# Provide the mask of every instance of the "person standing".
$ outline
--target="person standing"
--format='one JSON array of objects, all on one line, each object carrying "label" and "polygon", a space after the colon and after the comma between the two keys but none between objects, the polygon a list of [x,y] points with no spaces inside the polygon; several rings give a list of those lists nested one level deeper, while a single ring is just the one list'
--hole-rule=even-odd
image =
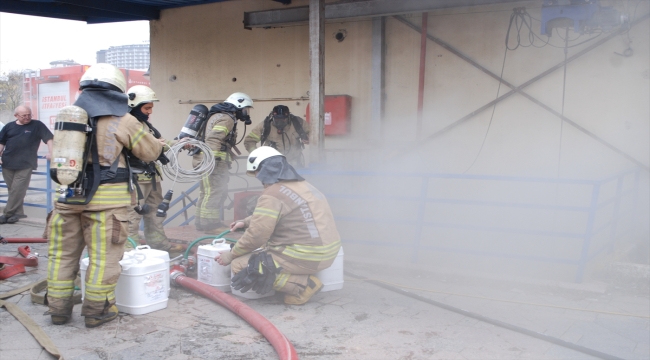
[{"label": "person standing", "polygon": [[[74,105],[87,113],[92,131],[89,138],[90,149],[81,179],[72,184],[75,189],[79,186],[82,190],[79,196],[76,191],[55,203],[55,209],[51,218],[48,254],[47,298],[51,320],[54,325],[63,325],[72,317],[74,282],[80,268],[79,261],[86,246],[89,260],[85,281],[85,291],[81,314],[85,319],[85,327],[93,328],[115,319],[119,312],[115,302],[115,289],[122,269],[119,263],[123,256],[128,230],[128,207],[136,205],[134,189],[130,186],[131,178],[123,150],[126,149],[145,162],[155,161],[162,153],[164,147],[148,130],[144,125],[128,113],[129,107],[127,102],[125,77],[117,67],[103,63],[91,66],[82,76],[80,83],[81,93]],[[56,147],[66,145],[57,143]]]},{"label": "person standing", "polygon": [[9,123],[0,130],[0,165],[2,165],[2,173],[8,188],[8,199],[3,213],[0,217],[0,224],[15,223],[21,218],[25,218],[23,206],[24,199],[31,179],[32,171],[38,169],[37,154],[41,141],[48,146],[47,160],[51,160],[53,134],[42,122],[31,118],[32,114],[30,107],[22,105],[15,109],[14,114],[16,121]]},{"label": "person standing", "polygon": [[304,159],[302,151],[304,149],[304,145],[309,143],[309,125],[301,118],[290,113],[289,108],[284,105],[277,105],[262,123],[258,124],[244,139],[244,144],[249,153],[256,149],[256,145],[259,141],[260,146],[269,146],[274,148],[284,155],[289,163],[293,166],[300,168],[304,167]]},{"label": "person standing", "polygon": [[228,191],[229,170],[232,159],[231,151],[237,140],[236,124],[238,119],[250,123],[249,110],[254,107],[252,99],[245,93],[238,92],[232,94],[222,103],[213,105],[209,113],[214,114],[208,121],[206,129],[205,142],[212,150],[212,154],[195,154],[193,160],[193,166],[198,166],[203,156],[215,156],[215,166],[213,172],[203,175],[200,185],[200,190],[195,217],[195,226],[197,230],[209,233],[222,231],[228,228],[222,223],[220,210]]},{"label": "person standing", "polygon": [[[129,208],[129,235],[135,242],[139,244],[139,227],[141,219],[144,219],[144,235],[146,242],[151,248],[170,252],[170,256],[178,255],[184,250],[180,244],[172,245],[166,236],[163,226],[164,217],[156,216],[156,208],[163,200],[160,169],[155,162],[144,162],[129,152],[129,163],[138,180],[138,185],[142,199],[138,199],[138,206]],[[129,111],[137,120],[144,124],[150,133],[163,144],[166,151],[174,141],[167,142],[150,122],[150,116],[153,112],[154,103],[159,101],[154,91],[149,87],[142,85],[137,85],[132,87],[127,91]],[[126,250],[130,249],[130,243],[126,243]]]}]

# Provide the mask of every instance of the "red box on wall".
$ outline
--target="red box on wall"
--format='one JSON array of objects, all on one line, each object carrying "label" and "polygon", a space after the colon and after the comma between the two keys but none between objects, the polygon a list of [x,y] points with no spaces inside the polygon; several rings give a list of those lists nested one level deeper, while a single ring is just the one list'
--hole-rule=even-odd
[{"label": "red box on wall", "polygon": [[[324,98],[324,122],[325,124],[324,135],[344,135],[349,133],[350,131],[351,96],[347,95],[326,95]],[[308,103],[306,110],[305,118],[308,123],[310,121],[309,114],[310,108]]]}]

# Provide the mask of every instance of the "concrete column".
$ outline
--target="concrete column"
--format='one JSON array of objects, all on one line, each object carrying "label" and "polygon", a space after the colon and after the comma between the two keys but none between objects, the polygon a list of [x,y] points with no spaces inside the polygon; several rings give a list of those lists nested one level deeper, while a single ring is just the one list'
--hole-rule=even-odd
[{"label": "concrete column", "polygon": [[324,54],[325,50],[324,45],[324,22],[325,4],[324,0],[309,0],[309,7],[310,60],[310,72],[311,78],[309,98],[310,96],[310,124],[311,128],[310,141],[310,162],[315,163],[324,163],[325,159],[324,152]]},{"label": "concrete column", "polygon": [[382,138],[382,129],[384,106],[385,67],[385,17],[374,17],[372,27],[372,54],[371,77],[371,116],[369,129],[369,140],[379,142]]}]

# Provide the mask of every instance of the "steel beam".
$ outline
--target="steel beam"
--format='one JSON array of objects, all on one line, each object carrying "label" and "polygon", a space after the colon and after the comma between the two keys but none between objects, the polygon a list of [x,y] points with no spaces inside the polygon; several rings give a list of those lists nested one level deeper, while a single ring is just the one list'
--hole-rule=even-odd
[{"label": "steel beam", "polygon": [[[630,161],[646,170],[650,170],[649,166],[641,162],[575,122],[571,120],[522,90],[527,87],[574,60],[618,35],[629,30],[626,28],[611,33],[563,61],[550,68],[522,84],[518,86],[513,85],[465,55],[447,43],[438,38],[432,36],[428,33],[427,38],[466,61],[486,74],[501,82],[512,89],[512,90],[459,119],[453,122],[444,128],[425,138],[415,146],[416,148],[422,145],[422,143],[432,140],[444,134],[483,111],[490,108],[505,99],[516,93],[520,94],[582,132],[606,147]],[[421,28],[400,16],[395,16],[394,18],[418,32],[421,32]],[[630,27],[650,18],[650,14],[646,14],[633,22]]]},{"label": "steel beam", "polygon": [[325,35],[324,16],[325,0],[310,0],[309,13],[309,28],[310,78],[310,125],[311,129],[310,138],[310,163],[324,163],[324,157],[324,69]]},{"label": "steel beam", "polygon": [[[325,20],[334,20],[350,18],[386,16],[392,15],[432,11],[441,9],[496,4],[522,2],[522,0],[361,0],[352,2],[325,4]],[[262,28],[276,27],[309,21],[309,6],[304,6],[281,9],[276,9],[244,13],[244,27],[249,28],[264,27]]]},{"label": "steel beam", "polygon": [[373,19],[372,32],[372,54],[371,77],[371,112],[370,125],[368,130],[369,138],[373,141],[380,141],[382,136],[383,114],[384,110],[385,64],[385,17],[377,17]]},{"label": "steel beam", "polygon": [[[3,0],[0,6],[0,11],[5,12],[26,15],[82,21],[86,21],[89,23],[115,21],[123,21],[146,20],[158,19],[159,15],[159,11],[147,6],[146,11],[136,10],[142,6],[136,6],[120,1],[102,2],[94,1],[90,2],[75,0],[70,0],[63,2],[54,1],[48,2],[28,2],[13,0]],[[107,6],[102,8],[102,4]]]}]

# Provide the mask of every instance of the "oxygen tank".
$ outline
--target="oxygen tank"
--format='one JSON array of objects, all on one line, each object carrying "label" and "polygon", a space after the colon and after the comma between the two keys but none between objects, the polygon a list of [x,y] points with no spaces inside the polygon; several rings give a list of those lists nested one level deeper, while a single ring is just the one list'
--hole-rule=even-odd
[{"label": "oxygen tank", "polygon": [[88,125],[88,115],[85,110],[77,106],[71,105],[63,108],[57,113],[54,129],[52,161],[50,172],[51,179],[61,185],[67,186],[79,180],[83,169],[84,156],[87,134],[90,129]]},{"label": "oxygen tank", "polygon": [[183,138],[188,137],[195,138],[203,125],[207,119],[208,112],[208,108],[202,104],[196,104],[192,109],[178,137],[179,140]]}]

